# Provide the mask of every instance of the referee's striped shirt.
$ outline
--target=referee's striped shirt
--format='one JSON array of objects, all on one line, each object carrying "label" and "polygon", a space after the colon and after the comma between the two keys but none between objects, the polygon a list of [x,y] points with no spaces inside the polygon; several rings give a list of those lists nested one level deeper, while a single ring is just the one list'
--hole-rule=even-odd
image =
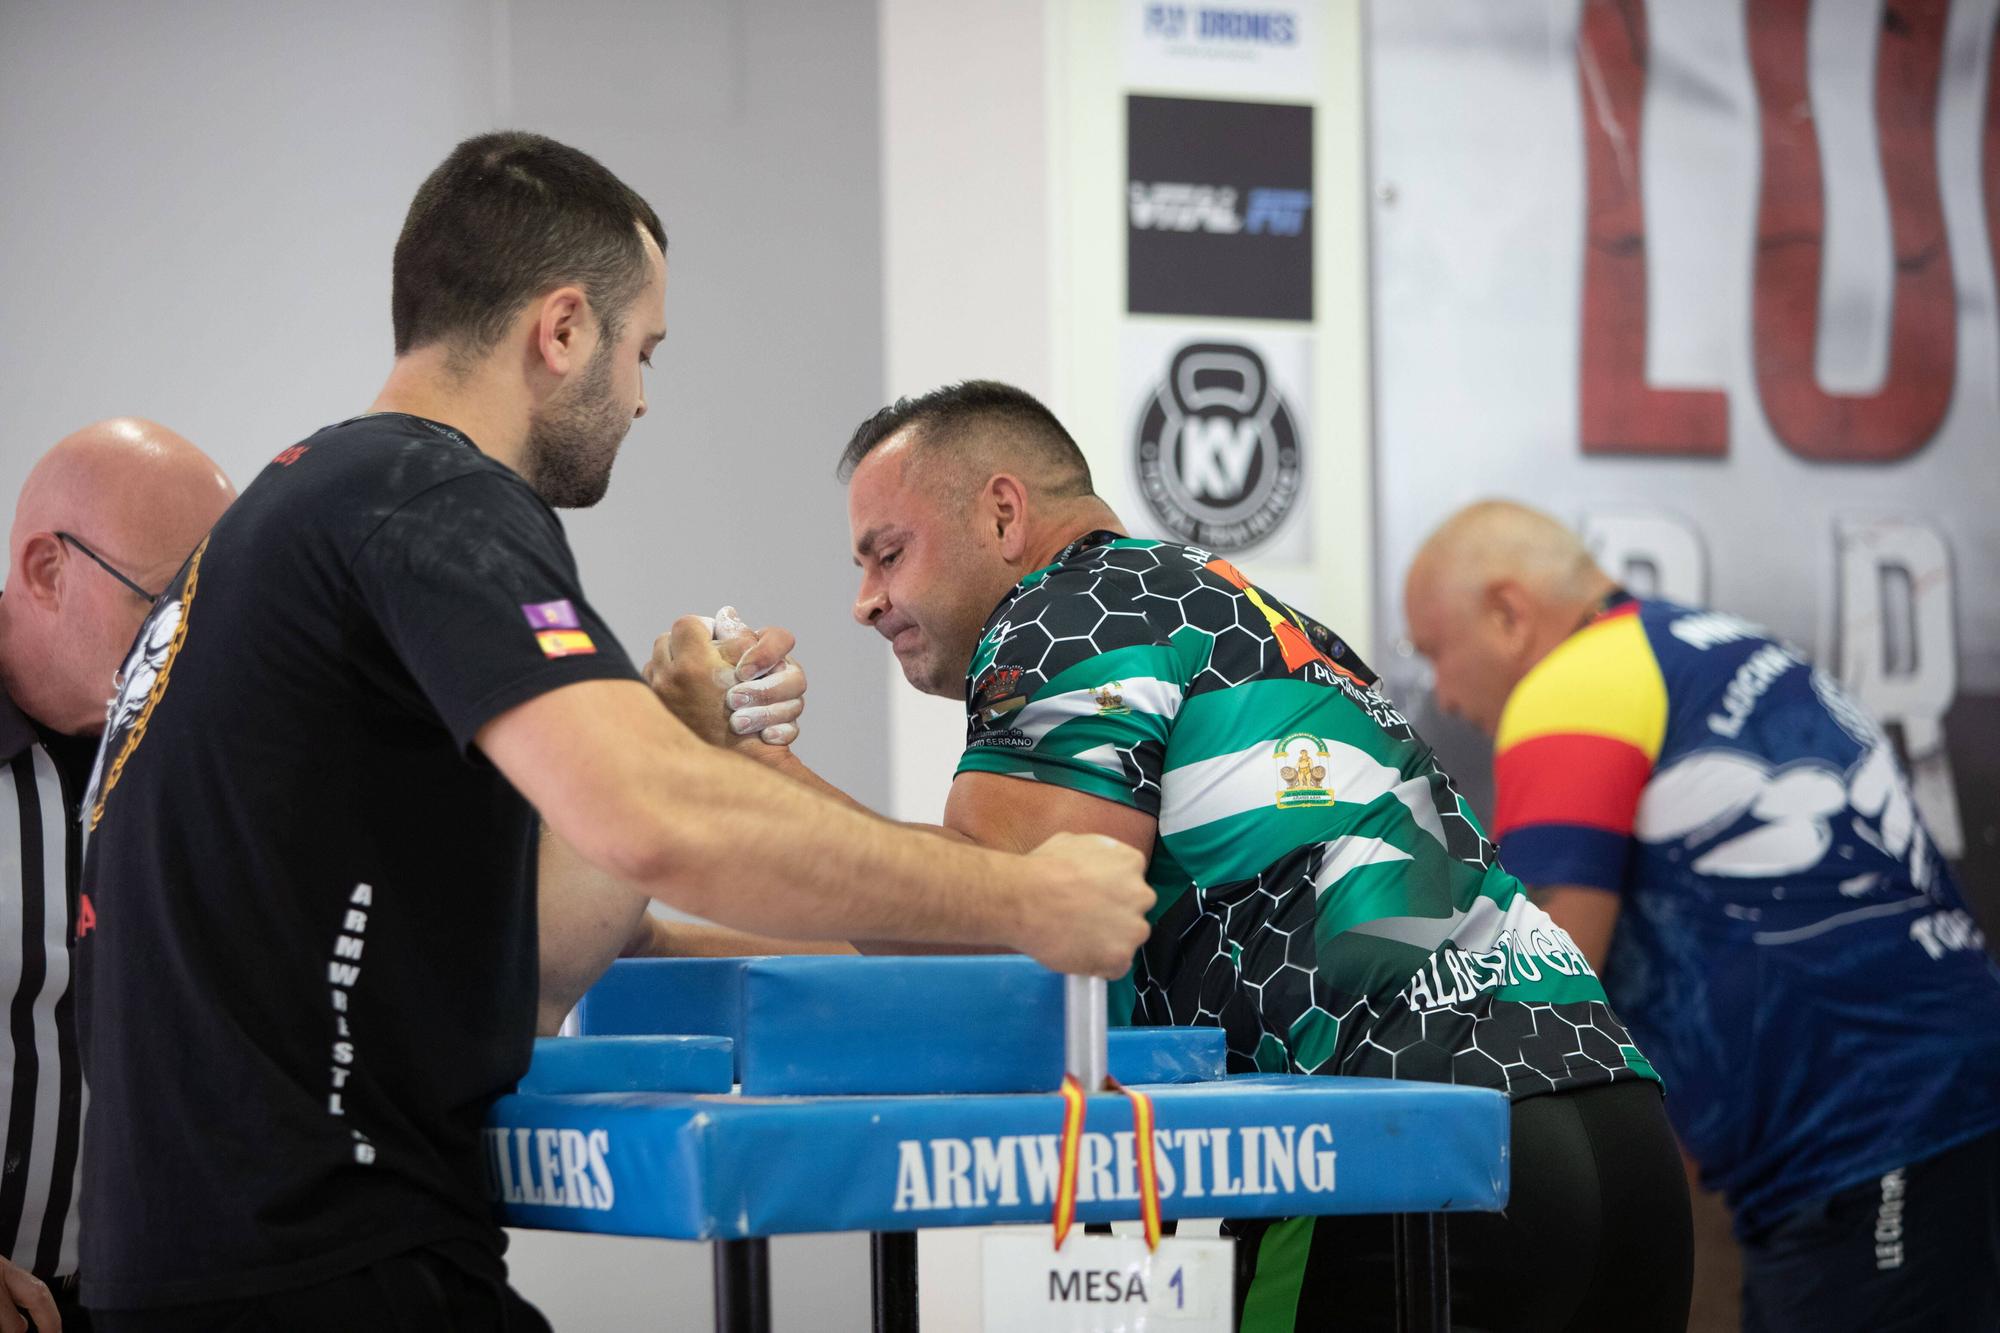
[{"label": "referee's striped shirt", "polygon": [[0,693],[0,1002],[7,1006],[0,1027],[0,1114],[4,1114],[5,1155],[0,1155],[0,1252],[46,1281],[77,1272],[79,1147],[85,1095],[76,1036],[71,943],[76,935],[81,844],[76,810],[87,778],[88,750],[82,753],[83,772],[78,772],[70,748],[57,739],[45,739],[12,702]]}]

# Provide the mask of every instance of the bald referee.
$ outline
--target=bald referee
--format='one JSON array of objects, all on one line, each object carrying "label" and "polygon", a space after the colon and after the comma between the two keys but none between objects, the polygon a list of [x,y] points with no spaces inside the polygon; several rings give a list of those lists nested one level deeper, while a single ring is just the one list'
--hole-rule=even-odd
[{"label": "bald referee", "polygon": [[0,1178],[0,1333],[20,1333],[26,1314],[41,1333],[89,1329],[77,1297],[78,1235],[77,1179],[84,1094],[76,1031],[70,941],[91,925],[78,900],[78,811],[117,668],[154,596],[235,495],[218,466],[190,442],[152,421],[122,418],[94,423],[61,440],[35,463],[19,494],[8,545],[6,593],[0,607],[0,807],[16,817],[0,820],[0,998],[8,1006],[0,1030],[0,1112],[5,1141]]},{"label": "bald referee", "polygon": [[[586,864],[726,926],[805,937],[899,936],[1017,948],[1063,970],[1117,974],[1147,931],[1138,857],[1101,839],[1056,839],[1025,858],[952,845],[850,811],[699,740],[662,708],[587,597],[554,510],[598,501],[623,436],[646,407],[643,372],[664,337],[665,234],[652,208],[589,156],[537,135],[504,132],[467,140],[419,188],[396,247],[392,288],[397,362],[371,410],[282,449],[171,581],[134,647],[89,795],[86,882],[98,923],[85,943],[91,1107],[84,1177],[84,1295],[103,1329],[281,1333],[392,1328],[544,1330],[545,1321],[505,1283],[504,1240],[485,1199],[479,1130],[489,1107],[527,1068],[537,1006],[536,815]],[[699,624],[685,622],[675,649],[727,668]]]}]

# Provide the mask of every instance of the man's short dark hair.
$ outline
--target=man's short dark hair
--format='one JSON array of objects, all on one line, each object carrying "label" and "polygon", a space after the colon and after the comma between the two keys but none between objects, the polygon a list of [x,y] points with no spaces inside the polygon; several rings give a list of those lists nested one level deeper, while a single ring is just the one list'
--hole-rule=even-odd
[{"label": "man's short dark hair", "polygon": [[412,202],[394,252],[392,303],[396,355],[444,341],[474,356],[496,343],[523,304],[557,287],[572,283],[582,288],[608,339],[618,337],[625,309],[641,290],[647,277],[645,248],[637,230],[642,226],[665,251],[663,225],[649,204],[591,156],[541,135],[506,130],[466,139],[424,182]]},{"label": "man's short dark hair", "polygon": [[856,429],[841,456],[836,475],[845,483],[866,456],[885,441],[908,428],[915,428],[918,447],[927,455],[962,459],[981,446],[999,445],[1008,461],[1022,460],[1035,465],[1048,493],[1060,499],[1094,495],[1088,463],[1077,444],[1053,414],[1027,391],[993,380],[967,380],[915,397],[903,397],[871,416]]}]

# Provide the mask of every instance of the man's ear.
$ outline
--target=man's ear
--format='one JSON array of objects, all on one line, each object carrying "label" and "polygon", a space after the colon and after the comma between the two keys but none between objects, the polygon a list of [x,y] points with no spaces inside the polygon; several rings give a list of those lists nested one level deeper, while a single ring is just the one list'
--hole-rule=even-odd
[{"label": "man's ear", "polygon": [[1535,605],[1527,589],[1518,581],[1503,578],[1488,584],[1484,593],[1485,608],[1491,622],[1510,651],[1517,652],[1524,649],[1533,634]]},{"label": "man's ear", "polygon": [[584,363],[588,352],[589,332],[596,327],[584,291],[574,286],[564,286],[549,293],[535,304],[534,352],[542,367],[557,377],[565,377]]},{"label": "man's ear", "polygon": [[14,566],[14,578],[9,582],[7,592],[19,594],[37,603],[52,606],[58,604],[61,597],[65,563],[61,540],[52,532],[39,532],[31,535],[24,541]]},{"label": "man's ear", "polygon": [[1028,542],[1028,526],[1026,522],[1028,503],[1027,488],[1018,478],[1002,472],[990,478],[982,496],[982,520],[991,524],[1003,558],[1011,563],[1026,558]]}]

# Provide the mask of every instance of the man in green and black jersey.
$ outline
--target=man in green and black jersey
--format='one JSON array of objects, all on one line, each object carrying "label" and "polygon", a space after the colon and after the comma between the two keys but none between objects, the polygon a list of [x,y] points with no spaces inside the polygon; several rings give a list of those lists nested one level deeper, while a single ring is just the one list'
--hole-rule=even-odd
[{"label": "man in green and black jersey", "polygon": [[[1232,1069],[1394,1077],[1499,1088],[1515,1100],[1513,1196],[1506,1214],[1453,1216],[1451,1253],[1458,1314],[1484,1329],[1684,1328],[1691,1276],[1687,1192],[1653,1072],[1612,1012],[1584,955],[1496,862],[1493,847],[1422,739],[1377,688],[1375,676],[1336,635],[1202,549],[1124,536],[1069,435],[1037,400],[1007,385],[972,381],[890,406],[859,427],[842,459],[861,586],[854,614],[890,641],[908,680],[922,691],[964,699],[969,731],[945,812],[946,831],[997,847],[1027,846],[1058,829],[1108,834],[1145,851],[1157,900],[1150,937],[1113,993],[1113,1022],[1224,1028]],[[1335,1308],[1346,1327],[1391,1326],[1390,1229],[1383,1218],[1240,1224],[1244,1329],[1321,1327]],[[770,762],[824,788],[787,749],[771,747]]]}]

